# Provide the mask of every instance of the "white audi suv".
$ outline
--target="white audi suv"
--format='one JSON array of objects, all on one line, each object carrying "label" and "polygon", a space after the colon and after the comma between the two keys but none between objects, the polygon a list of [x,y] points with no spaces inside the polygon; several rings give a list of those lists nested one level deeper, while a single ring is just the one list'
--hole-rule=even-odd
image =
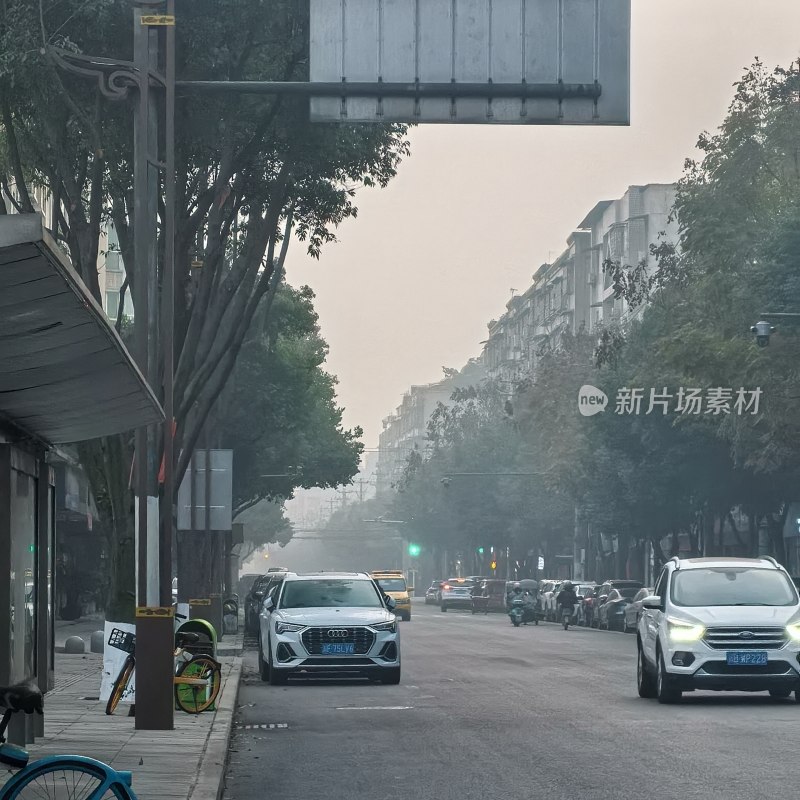
[{"label": "white audi suv", "polygon": [[365,573],[287,573],[279,589],[265,600],[260,614],[259,661],[261,678],[273,685],[283,684],[292,674],[312,677],[316,674],[350,674],[363,676],[388,684],[399,684],[401,671],[399,627],[394,612],[394,601],[381,592],[373,579]]}]

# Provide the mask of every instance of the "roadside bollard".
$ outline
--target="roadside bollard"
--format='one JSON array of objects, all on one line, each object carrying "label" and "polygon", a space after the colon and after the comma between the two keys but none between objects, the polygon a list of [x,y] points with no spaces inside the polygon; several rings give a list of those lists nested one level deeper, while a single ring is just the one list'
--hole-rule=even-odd
[{"label": "roadside bollard", "polygon": [[71,636],[65,642],[65,653],[70,654],[85,654],[85,642],[80,636]]},{"label": "roadside bollard", "polygon": [[104,631],[100,630],[92,633],[90,641],[90,651],[93,653],[97,653],[102,654],[104,651]]}]

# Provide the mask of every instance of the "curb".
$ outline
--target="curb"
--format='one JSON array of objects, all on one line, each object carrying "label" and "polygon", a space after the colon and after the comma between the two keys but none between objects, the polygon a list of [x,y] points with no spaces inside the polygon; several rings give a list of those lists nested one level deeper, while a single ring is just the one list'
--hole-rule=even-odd
[{"label": "curb", "polygon": [[242,659],[237,659],[226,679],[221,692],[218,706],[200,762],[197,779],[189,794],[189,800],[219,800],[223,792],[229,745],[238,694],[242,668]]}]

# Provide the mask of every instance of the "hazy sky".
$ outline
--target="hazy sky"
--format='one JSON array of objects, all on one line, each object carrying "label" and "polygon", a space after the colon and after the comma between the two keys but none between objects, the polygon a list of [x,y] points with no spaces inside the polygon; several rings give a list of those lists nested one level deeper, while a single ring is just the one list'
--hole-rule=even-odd
[{"label": "hazy sky", "polygon": [[330,345],[329,370],[340,378],[339,395],[347,426],[362,425],[367,447],[376,447],[382,419],[393,411],[410,385],[439,380],[442,366],[459,367],[481,351],[488,321],[503,314],[512,288],[524,292],[536,267],[560,253],[571,231],[598,200],[620,197],[629,185],[677,180],[700,132],[718,127],[734,92],[732,85],[757,55],[768,66],[787,65],[800,54],[800,0],[633,0],[631,126],[627,128],[592,128],[455,125],[418,127],[411,132],[412,154],[388,188],[360,192],[358,218],[341,226],[339,243],[327,246],[318,262],[304,256],[301,245],[294,243],[287,276],[292,284],[306,283],[315,289],[323,334]]}]

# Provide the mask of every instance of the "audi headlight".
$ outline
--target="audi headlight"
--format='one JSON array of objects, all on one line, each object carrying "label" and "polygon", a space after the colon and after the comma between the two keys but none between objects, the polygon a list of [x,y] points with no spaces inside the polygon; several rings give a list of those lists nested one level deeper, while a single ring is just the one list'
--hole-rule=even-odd
[{"label": "audi headlight", "polygon": [[684,643],[697,641],[701,639],[705,633],[705,627],[700,624],[675,618],[669,618],[668,621],[670,639],[675,642],[680,642]]},{"label": "audi headlight", "polygon": [[369,626],[377,631],[383,631],[388,632],[395,633],[397,629],[397,624],[396,620],[388,622],[375,624]]},{"label": "audi headlight", "polygon": [[800,640],[800,622],[796,622],[786,626],[786,630],[791,639],[796,642]]},{"label": "audi headlight", "polygon": [[279,634],[294,632],[302,631],[306,626],[287,622],[280,621],[276,621],[275,626],[276,633]]}]

